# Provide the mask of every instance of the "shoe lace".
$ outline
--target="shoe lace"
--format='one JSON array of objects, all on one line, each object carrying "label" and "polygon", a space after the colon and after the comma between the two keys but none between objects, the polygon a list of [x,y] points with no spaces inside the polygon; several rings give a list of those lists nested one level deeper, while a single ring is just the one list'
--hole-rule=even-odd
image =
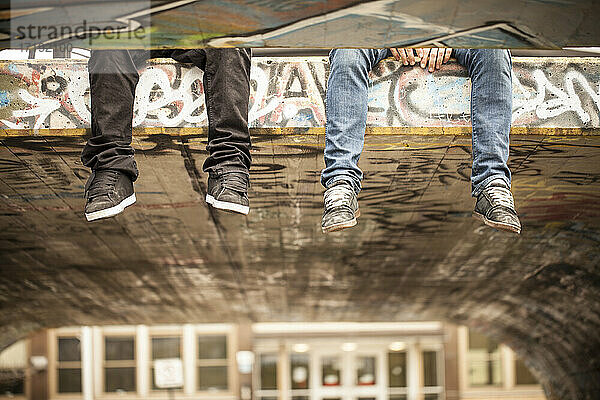
[{"label": "shoe lace", "polygon": [[340,207],[349,206],[353,196],[353,192],[345,185],[336,185],[327,190],[324,197],[325,208],[329,210],[336,207]]},{"label": "shoe lace", "polygon": [[226,173],[222,175],[222,183],[223,187],[239,192],[247,192],[249,184],[248,180],[246,176],[240,173]]},{"label": "shoe lace", "polygon": [[514,202],[513,197],[509,189],[504,187],[498,186],[488,187],[487,192],[491,199],[493,206],[504,206],[514,210]]},{"label": "shoe lace", "polygon": [[108,170],[104,171],[97,172],[89,188],[88,193],[88,198],[92,199],[96,197],[108,194],[115,186],[116,181],[118,180],[119,174],[117,171]]}]

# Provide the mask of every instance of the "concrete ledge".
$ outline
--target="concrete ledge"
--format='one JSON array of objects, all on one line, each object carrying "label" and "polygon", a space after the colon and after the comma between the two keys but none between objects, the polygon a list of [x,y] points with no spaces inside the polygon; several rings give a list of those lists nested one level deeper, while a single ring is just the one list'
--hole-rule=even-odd
[{"label": "concrete ledge", "polygon": [[[432,75],[419,68],[407,68],[392,60],[385,60],[372,71],[367,134],[470,134],[470,84],[465,70],[457,63],[450,63]],[[566,135],[599,134],[600,122],[600,58],[514,58],[513,91],[513,134],[553,134]],[[0,136],[45,135],[84,135],[89,127],[89,85],[85,61],[47,60],[0,63]],[[323,134],[325,93],[329,61],[322,57],[290,58],[267,58],[255,57],[252,68],[252,88],[249,111],[250,123],[254,134],[288,134],[292,132],[307,134]],[[197,134],[207,124],[202,83],[202,72],[198,69],[168,60],[150,60],[142,70],[137,90],[134,120],[135,134]]]}]

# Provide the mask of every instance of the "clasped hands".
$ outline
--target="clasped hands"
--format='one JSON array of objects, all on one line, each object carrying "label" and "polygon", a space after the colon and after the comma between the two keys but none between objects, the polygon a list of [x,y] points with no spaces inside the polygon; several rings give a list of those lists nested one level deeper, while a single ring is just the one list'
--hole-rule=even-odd
[{"label": "clasped hands", "polygon": [[452,52],[452,48],[390,48],[392,54],[397,61],[402,61],[405,66],[414,65],[418,62],[421,68],[426,69],[430,72],[441,68],[442,64],[446,63],[450,59]]}]

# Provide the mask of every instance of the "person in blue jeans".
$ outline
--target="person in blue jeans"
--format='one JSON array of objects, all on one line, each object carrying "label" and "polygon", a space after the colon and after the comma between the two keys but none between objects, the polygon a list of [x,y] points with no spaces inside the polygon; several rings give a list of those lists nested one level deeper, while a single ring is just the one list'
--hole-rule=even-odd
[{"label": "person in blue jeans", "polygon": [[367,116],[369,73],[381,60],[392,56],[407,66],[418,64],[432,73],[453,57],[467,69],[472,82],[471,105],[473,161],[471,179],[473,197],[477,198],[473,216],[482,220],[486,225],[519,234],[521,226],[510,190],[511,174],[507,164],[509,153],[509,137],[512,113],[512,62],[509,50],[493,49],[406,49],[395,48],[391,49],[335,49],[330,52],[330,71],[326,99],[326,142],[324,156],[326,166],[321,175],[321,182],[325,188],[322,227],[324,233],[356,226],[359,210],[357,196],[361,189],[362,173],[357,164],[363,148]]}]

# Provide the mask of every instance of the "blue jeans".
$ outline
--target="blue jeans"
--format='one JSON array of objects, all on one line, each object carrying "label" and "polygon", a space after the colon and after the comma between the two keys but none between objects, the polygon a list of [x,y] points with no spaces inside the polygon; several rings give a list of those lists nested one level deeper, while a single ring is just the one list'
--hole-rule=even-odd
[{"label": "blue jeans", "polygon": [[[497,178],[503,179],[510,188],[511,174],[507,164],[509,153],[509,137],[512,113],[512,61],[508,50],[492,49],[454,49],[452,55],[462,66],[466,67],[472,82],[471,102],[472,138],[473,158],[471,180],[473,197],[478,196],[488,183]],[[368,74],[378,62],[392,55],[388,49],[335,49],[330,52],[330,71],[326,99],[326,141],[324,154],[326,167],[321,173],[321,182],[326,188],[339,180],[350,181],[357,195],[361,189],[362,173],[358,166],[358,161],[363,148],[367,116],[368,91],[369,81]]]}]

